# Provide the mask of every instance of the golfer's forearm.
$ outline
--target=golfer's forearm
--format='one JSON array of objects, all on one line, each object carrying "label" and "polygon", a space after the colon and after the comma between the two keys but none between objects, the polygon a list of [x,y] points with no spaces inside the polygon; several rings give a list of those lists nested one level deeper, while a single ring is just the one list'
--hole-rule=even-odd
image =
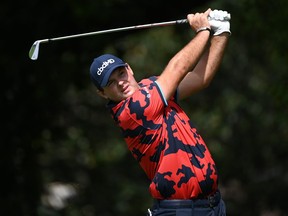
[{"label": "golfer's forearm", "polygon": [[211,38],[210,42],[198,63],[194,69],[194,70],[187,74],[181,82],[179,86],[179,98],[181,99],[186,98],[195,93],[209,86],[209,85],[216,73],[221,63],[228,40],[228,36],[224,35],[219,36]]},{"label": "golfer's forearm", "polygon": [[209,85],[217,71],[222,61],[224,53],[226,47],[228,42],[229,34],[225,33],[221,34],[223,35],[217,36],[213,36],[211,39],[210,45],[208,53],[206,66],[205,70],[204,81],[204,85],[207,87]]},{"label": "golfer's forearm", "polygon": [[198,33],[184,48],[183,48],[170,60],[167,66],[163,72],[159,77],[157,81],[161,88],[166,99],[168,99],[174,92],[183,78],[186,76],[189,71],[193,70],[200,58],[204,51],[209,40],[209,31],[208,31]]},{"label": "golfer's forearm", "polygon": [[177,86],[181,80],[185,77],[188,72],[193,70],[197,64],[203,53],[209,40],[209,33],[207,30],[205,33],[197,34],[194,39],[193,39],[181,50],[171,59],[167,67],[169,73],[173,76],[174,80],[178,82]]}]

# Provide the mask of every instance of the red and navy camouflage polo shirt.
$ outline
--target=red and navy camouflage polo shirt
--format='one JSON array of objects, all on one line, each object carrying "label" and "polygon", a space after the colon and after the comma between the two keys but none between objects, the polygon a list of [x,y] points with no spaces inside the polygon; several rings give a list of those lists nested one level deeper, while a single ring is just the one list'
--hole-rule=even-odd
[{"label": "red and navy camouflage polo shirt", "polygon": [[163,96],[160,88],[155,81],[157,77],[150,77],[139,82],[140,88],[132,96],[117,104],[110,102],[107,107],[111,110],[113,118],[121,130],[128,147],[134,157],[138,162],[147,175],[151,182],[149,189],[153,198],[158,199],[188,199],[211,194],[217,190],[217,173],[215,164],[205,143],[188,117],[177,102],[176,95],[167,101]]}]

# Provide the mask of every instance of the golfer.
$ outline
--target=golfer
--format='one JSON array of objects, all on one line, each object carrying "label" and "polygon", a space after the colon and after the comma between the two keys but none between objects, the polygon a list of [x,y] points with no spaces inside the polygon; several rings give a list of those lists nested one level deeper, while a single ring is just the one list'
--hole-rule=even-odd
[{"label": "golfer", "polygon": [[[160,216],[189,216],[193,215],[202,216],[226,215],[225,205],[218,188],[218,174],[215,163],[204,141],[178,102],[207,87],[213,78],[221,62],[230,34],[230,23],[223,18],[228,15],[226,11],[209,9],[202,13],[188,14],[187,19],[195,35],[169,62],[160,75],[151,77],[137,82],[134,77],[134,72],[130,65],[114,55],[104,54],[94,59],[90,68],[90,78],[97,88],[97,93],[108,101],[107,107],[116,123],[120,128],[128,148],[136,160],[137,160],[151,182],[149,188],[150,193],[154,200],[154,204],[148,210],[147,215]],[[208,20],[208,15],[214,13],[215,20]]]}]

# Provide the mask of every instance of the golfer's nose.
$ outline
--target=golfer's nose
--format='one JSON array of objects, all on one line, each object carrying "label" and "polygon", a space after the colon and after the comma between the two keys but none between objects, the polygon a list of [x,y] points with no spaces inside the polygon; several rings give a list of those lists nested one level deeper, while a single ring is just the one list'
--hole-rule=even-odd
[{"label": "golfer's nose", "polygon": [[124,82],[123,80],[118,80],[118,85],[121,86],[125,83]]}]

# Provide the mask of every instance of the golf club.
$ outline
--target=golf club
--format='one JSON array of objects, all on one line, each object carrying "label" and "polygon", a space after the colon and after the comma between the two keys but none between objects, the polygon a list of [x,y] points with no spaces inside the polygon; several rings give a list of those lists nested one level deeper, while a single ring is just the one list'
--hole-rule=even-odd
[{"label": "golf club", "polygon": [[63,40],[68,39],[80,37],[89,36],[93,35],[100,34],[115,32],[130,30],[147,28],[154,27],[163,26],[167,26],[177,24],[183,24],[188,22],[187,19],[182,19],[180,20],[179,20],[164,22],[148,24],[126,27],[111,29],[98,31],[87,33],[78,34],[67,36],[53,38],[47,39],[36,40],[33,44],[29,51],[29,55],[30,59],[35,60],[37,60],[39,52],[40,43],[47,43],[51,41]]},{"label": "golf club", "polygon": [[[78,34],[67,36],[52,38],[48,39],[36,40],[33,44],[29,51],[29,55],[30,59],[35,60],[39,59],[38,58],[40,43],[47,43],[53,41],[62,40],[80,37],[89,36],[93,35],[100,34],[115,32],[130,30],[140,29],[147,28],[162,26],[166,26],[178,24],[183,24],[188,23],[188,19],[179,19],[181,20],[177,20],[165,22],[156,23],[140,25],[111,29],[98,31],[87,33]],[[224,20],[230,20],[231,18],[229,13],[228,12],[224,18]],[[210,19],[218,19],[217,17],[213,17],[213,16],[210,12]]]}]

